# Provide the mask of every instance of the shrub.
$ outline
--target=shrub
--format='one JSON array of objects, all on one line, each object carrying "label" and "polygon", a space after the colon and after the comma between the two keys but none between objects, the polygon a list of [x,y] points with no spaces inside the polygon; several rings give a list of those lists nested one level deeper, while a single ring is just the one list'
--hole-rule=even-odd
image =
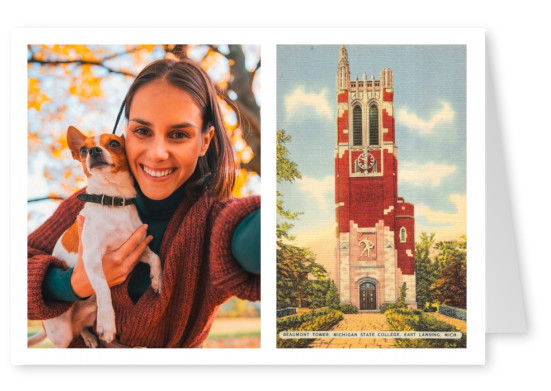
[{"label": "shrub", "polygon": [[310,312],[305,314],[277,320],[277,348],[302,348],[308,346],[314,339],[281,339],[278,334],[282,331],[323,331],[328,330],[341,320],[343,319],[342,312],[329,308],[319,310]]},{"label": "shrub", "polygon": [[439,307],[437,303],[434,303],[426,302],[424,308],[424,312],[438,312]]},{"label": "shrub", "polygon": [[277,319],[277,332],[289,330],[294,330],[298,328],[301,324],[309,321],[316,317],[328,314],[333,309],[327,308],[321,309],[294,316],[289,316],[281,319]]},{"label": "shrub", "polygon": [[387,313],[385,312],[391,309],[397,310],[400,309],[404,309],[408,308],[403,304],[398,302],[396,303],[383,303],[380,308],[380,313]]},{"label": "shrub", "polygon": [[340,304],[338,310],[345,314],[355,314],[358,312],[358,308],[350,304]]},{"label": "shrub", "polygon": [[[426,315],[421,310],[403,309],[390,309],[385,313],[388,321],[394,331],[430,331],[453,332],[461,332],[457,328]],[[396,339],[396,346],[402,348],[466,348],[466,333],[463,334],[460,340],[450,339]]]}]

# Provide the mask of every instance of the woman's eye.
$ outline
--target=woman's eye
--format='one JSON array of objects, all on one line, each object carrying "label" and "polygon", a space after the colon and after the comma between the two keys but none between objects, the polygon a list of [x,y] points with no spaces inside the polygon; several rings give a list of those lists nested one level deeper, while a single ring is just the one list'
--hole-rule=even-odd
[{"label": "woman's eye", "polygon": [[133,133],[139,136],[148,136],[150,133],[149,129],[145,128],[135,128],[137,129],[133,130]]},{"label": "woman's eye", "polygon": [[175,139],[179,139],[188,138],[188,135],[184,132],[174,132],[171,134],[171,138]]},{"label": "woman's eye", "polygon": [[111,140],[109,143],[109,145],[110,147],[115,149],[119,148],[121,144],[120,143],[119,141],[115,140]]},{"label": "woman's eye", "polygon": [[81,157],[85,157],[87,154],[87,148],[84,146],[80,148],[80,153]]}]

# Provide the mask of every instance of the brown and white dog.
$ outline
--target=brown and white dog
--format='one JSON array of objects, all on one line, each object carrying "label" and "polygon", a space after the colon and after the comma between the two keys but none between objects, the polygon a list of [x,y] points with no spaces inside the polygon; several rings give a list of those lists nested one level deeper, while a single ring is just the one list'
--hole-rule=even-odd
[{"label": "brown and white dog", "polygon": [[[45,332],[55,347],[67,347],[73,339],[80,334],[88,347],[97,347],[98,342],[95,335],[86,328],[92,326],[97,317],[96,331],[100,338],[108,343],[114,340],[116,333],[115,315],[111,299],[111,293],[103,272],[102,258],[106,251],[117,249],[142,225],[134,203],[136,192],[125,154],[124,137],[108,134],[88,138],[71,125],[67,133],[67,142],[73,157],[81,162],[88,181],[86,193],[78,196],[82,201],[87,201],[80,213],[84,218],[81,236],[82,244],[82,259],[87,276],[95,292],[89,299],[75,303],[68,311],[57,317],[43,321]],[[73,267],[77,264],[79,240],[78,222],[76,221],[58,240],[52,255],[64,262],[69,267]],[[161,259],[147,247],[139,261],[150,264],[152,288],[158,293],[161,287]],[[32,340],[28,340],[28,346],[35,343],[43,336],[38,335]]]}]

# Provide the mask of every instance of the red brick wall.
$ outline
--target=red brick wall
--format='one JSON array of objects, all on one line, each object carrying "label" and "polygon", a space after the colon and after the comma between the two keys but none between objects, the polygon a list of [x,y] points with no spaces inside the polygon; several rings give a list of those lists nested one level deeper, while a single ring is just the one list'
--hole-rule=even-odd
[{"label": "red brick wall", "polygon": [[[396,212],[397,216],[412,216],[410,217],[396,217],[395,247],[398,251],[398,266],[404,275],[413,275],[415,271],[415,257],[407,255],[407,250],[410,250],[413,255],[415,254],[415,242],[414,209],[413,205],[409,203],[404,204],[397,204],[398,209]],[[400,231],[401,227],[405,227],[407,233],[406,242],[402,243],[400,240]],[[402,206],[406,206],[406,210],[401,210]]]},{"label": "red brick wall", "polygon": [[383,115],[382,120],[382,127],[388,129],[387,133],[383,133],[383,140],[386,142],[394,142],[395,140],[394,129],[394,117],[390,116],[385,109],[382,110]]},{"label": "red brick wall", "polygon": [[345,110],[342,115],[338,118],[338,143],[348,143],[348,133],[344,134],[344,129],[348,129],[348,110]]},{"label": "red brick wall", "polygon": [[348,151],[345,151],[341,159],[337,156],[335,159],[335,176],[336,180],[335,189],[335,204],[344,203],[344,205],[337,208],[339,232],[348,232],[349,228],[348,222],[349,220],[349,186],[348,163]]},{"label": "red brick wall", "polygon": [[337,101],[339,103],[348,103],[348,90],[346,90],[338,94]]}]

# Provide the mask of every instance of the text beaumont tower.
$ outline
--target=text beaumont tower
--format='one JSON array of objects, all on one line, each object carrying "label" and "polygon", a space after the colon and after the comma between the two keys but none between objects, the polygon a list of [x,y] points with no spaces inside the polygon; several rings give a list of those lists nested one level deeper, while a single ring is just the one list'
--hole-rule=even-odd
[{"label": "text beaumont tower", "polygon": [[335,153],[335,200],[337,244],[335,250],[335,257],[337,274],[336,281],[342,303],[350,303],[363,311],[378,310],[383,303],[396,301],[400,295],[400,287],[404,281],[407,287],[406,305],[416,308],[415,284],[415,254],[414,205],[397,196],[398,167],[393,102],[393,72],[386,68],[381,71],[379,81],[372,76],[369,81],[364,73],[362,80],[351,80],[347,51],[344,46],[340,49],[337,76],[337,133]]}]

